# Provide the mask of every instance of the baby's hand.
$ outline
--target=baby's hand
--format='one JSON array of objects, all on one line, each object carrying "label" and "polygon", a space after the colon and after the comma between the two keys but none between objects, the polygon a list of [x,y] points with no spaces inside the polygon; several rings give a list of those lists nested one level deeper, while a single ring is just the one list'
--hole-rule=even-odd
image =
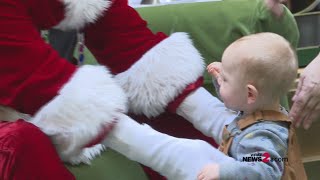
[{"label": "baby's hand", "polygon": [[197,180],[218,180],[219,178],[219,165],[217,164],[210,164],[208,165],[207,165],[202,169],[197,178]]},{"label": "baby's hand", "polygon": [[221,62],[214,62],[212,63],[207,66],[207,70],[209,74],[210,74],[216,78],[218,78],[219,75],[221,70]]},{"label": "baby's hand", "polygon": [[[217,91],[218,89],[219,91],[219,87],[221,84],[221,79],[220,74],[222,65],[221,62],[214,62],[212,63],[207,66],[207,70],[209,74],[213,76],[217,83],[218,84],[214,84]],[[218,90],[217,92],[219,92]]]}]

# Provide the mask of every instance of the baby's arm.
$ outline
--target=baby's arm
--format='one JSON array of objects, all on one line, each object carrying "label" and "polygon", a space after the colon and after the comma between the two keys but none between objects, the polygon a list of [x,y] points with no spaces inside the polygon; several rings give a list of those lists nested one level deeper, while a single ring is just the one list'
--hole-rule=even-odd
[{"label": "baby's arm", "polygon": [[104,145],[124,155],[128,158],[149,167],[165,176],[170,180],[195,180],[199,172],[205,165],[213,163],[226,162],[234,162],[234,159],[224,154],[206,142],[201,140],[196,140],[173,137],[159,132],[146,125],[142,125],[133,120],[129,116],[122,115],[118,117],[119,121],[112,132],[108,136],[104,142]]},{"label": "baby's arm", "polygon": [[[231,154],[237,161],[232,163],[221,163],[219,173],[220,179],[228,179],[232,178],[237,177],[237,179],[254,179],[267,180],[271,179],[275,180],[278,179],[280,180],[283,173],[284,163],[281,159],[285,158],[287,154],[288,129],[279,125],[275,124],[269,124],[264,127],[264,124],[259,123],[248,128],[243,135],[233,142]],[[245,161],[245,158],[258,158],[261,157],[261,160],[264,160],[259,162],[249,162]],[[253,156],[253,155],[259,153],[263,156]],[[280,160],[275,162],[274,159]],[[266,157],[270,154],[270,158]]]},{"label": "baby's arm", "polygon": [[[219,144],[221,140],[222,131],[225,125],[230,123],[237,115],[237,113],[226,108],[224,104],[217,98],[215,97],[205,89],[201,87],[188,95],[190,96],[186,97],[177,110],[177,114],[183,117],[193,124],[194,126],[204,134],[210,137],[213,137],[215,141]],[[219,63],[215,62],[210,64],[207,68],[209,72],[216,71],[219,75]]]}]

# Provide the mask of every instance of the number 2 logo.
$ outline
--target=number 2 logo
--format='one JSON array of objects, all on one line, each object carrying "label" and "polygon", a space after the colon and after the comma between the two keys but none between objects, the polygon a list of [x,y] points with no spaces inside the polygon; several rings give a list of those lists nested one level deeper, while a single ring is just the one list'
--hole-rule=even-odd
[{"label": "number 2 logo", "polygon": [[267,152],[266,152],[261,156],[265,157],[262,159],[262,162],[266,163],[270,161],[270,154]]}]

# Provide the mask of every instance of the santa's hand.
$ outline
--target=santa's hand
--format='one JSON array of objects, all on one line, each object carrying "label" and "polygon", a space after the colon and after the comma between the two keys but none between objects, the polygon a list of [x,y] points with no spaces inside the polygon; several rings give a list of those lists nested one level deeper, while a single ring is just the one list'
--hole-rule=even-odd
[{"label": "santa's hand", "polygon": [[304,71],[301,75],[299,83],[295,94],[293,98],[292,97],[293,102],[294,102],[289,114],[290,118],[292,119],[294,124],[298,127],[302,124],[305,129],[307,129],[311,126],[312,122],[320,118],[320,85],[319,87],[320,79],[320,53],[304,70]]},{"label": "santa's hand", "polygon": [[217,164],[210,164],[208,165],[207,165],[202,169],[197,178],[199,180],[218,180],[219,178],[219,165]]}]

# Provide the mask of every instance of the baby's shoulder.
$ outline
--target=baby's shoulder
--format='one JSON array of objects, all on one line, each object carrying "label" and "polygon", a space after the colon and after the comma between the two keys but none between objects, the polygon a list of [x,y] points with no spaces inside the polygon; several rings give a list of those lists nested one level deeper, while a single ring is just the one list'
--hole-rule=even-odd
[{"label": "baby's shoulder", "polygon": [[288,122],[272,121],[265,120],[254,124],[248,127],[241,132],[242,136],[246,136],[246,134],[252,133],[258,136],[266,136],[264,135],[271,136],[277,136],[282,139],[283,138],[288,139],[289,129],[290,124]]}]

